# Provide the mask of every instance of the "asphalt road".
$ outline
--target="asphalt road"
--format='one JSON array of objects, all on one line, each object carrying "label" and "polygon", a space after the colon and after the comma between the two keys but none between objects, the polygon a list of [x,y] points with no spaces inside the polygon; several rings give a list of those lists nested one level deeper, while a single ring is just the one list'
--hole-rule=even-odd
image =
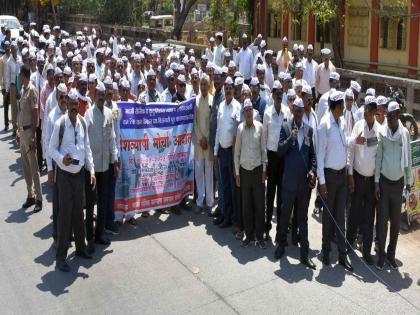
[{"label": "asphalt road", "polygon": [[[73,257],[74,247],[69,250],[72,272],[65,274],[54,269],[54,251],[51,237],[51,193],[46,184],[46,176],[41,177],[45,195],[43,212],[33,214],[32,209],[24,210],[20,207],[26,196],[26,191],[18,149],[15,145],[10,133],[0,132],[0,199],[1,203],[0,238],[0,307],[2,314],[236,314],[335,314],[340,313],[353,314],[420,314],[420,286],[416,285],[420,274],[420,245],[419,232],[401,234],[396,256],[401,266],[398,272],[387,269],[381,272],[367,268],[355,254],[349,256],[355,268],[354,273],[346,272],[336,261],[336,251],[332,252],[333,266],[323,267],[318,257],[321,246],[321,225],[318,217],[309,217],[309,230],[311,254],[317,264],[317,271],[312,271],[299,265],[299,249],[290,245],[286,251],[286,256],[279,262],[273,259],[274,245],[270,244],[266,250],[253,247],[242,249],[229,230],[221,230],[213,225],[207,216],[184,211],[182,215],[154,215],[147,219],[141,218],[137,227],[125,225],[109,247],[98,247],[93,260],[88,261]],[[3,128],[3,110],[0,109],[0,128]],[[378,281],[380,276],[390,287]]]}]

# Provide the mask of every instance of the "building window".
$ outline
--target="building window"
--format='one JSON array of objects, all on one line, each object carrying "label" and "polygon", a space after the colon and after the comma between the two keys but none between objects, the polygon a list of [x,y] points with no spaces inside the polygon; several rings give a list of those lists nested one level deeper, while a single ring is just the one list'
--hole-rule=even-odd
[{"label": "building window", "polygon": [[347,40],[349,45],[353,46],[366,47],[368,46],[369,34],[369,14],[366,8],[349,8],[348,15]]},{"label": "building window", "polygon": [[331,43],[330,28],[328,24],[322,24],[318,22],[316,24],[316,41],[319,43],[323,42],[326,43]]},{"label": "building window", "polygon": [[384,16],[380,18],[380,47],[383,48],[399,50],[406,50],[406,43],[407,31],[406,27],[407,23],[405,18],[396,18]]}]

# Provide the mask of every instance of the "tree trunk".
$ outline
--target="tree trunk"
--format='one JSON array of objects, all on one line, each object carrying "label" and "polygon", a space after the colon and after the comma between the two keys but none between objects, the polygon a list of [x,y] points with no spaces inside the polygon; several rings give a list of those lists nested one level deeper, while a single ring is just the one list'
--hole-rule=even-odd
[{"label": "tree trunk", "polygon": [[53,3],[51,0],[51,5],[53,16],[54,21],[55,25],[58,25],[57,21],[57,17],[55,8]]},{"label": "tree trunk", "polygon": [[196,2],[198,0],[174,0],[174,28],[172,32],[172,38],[176,40],[180,40],[182,36],[182,29],[187,17],[189,12],[191,8]]},{"label": "tree trunk", "polygon": [[331,26],[331,37],[332,45],[334,56],[334,62],[335,66],[342,68],[343,66],[343,57],[341,54],[340,32],[341,28],[341,15],[344,9],[342,0],[337,0],[336,3],[338,10],[337,8],[338,13],[335,15],[330,24]]}]

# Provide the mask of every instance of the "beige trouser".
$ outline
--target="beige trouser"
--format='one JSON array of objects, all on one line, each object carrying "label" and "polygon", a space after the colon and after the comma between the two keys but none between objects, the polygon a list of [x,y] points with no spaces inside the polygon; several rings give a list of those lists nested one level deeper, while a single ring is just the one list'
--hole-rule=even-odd
[{"label": "beige trouser", "polygon": [[30,147],[32,132],[30,128],[24,131],[20,129],[19,131],[20,141],[20,148],[23,167],[24,174],[26,183],[27,184],[28,198],[34,198],[34,193],[33,189],[34,187],[36,200],[42,201],[42,195],[40,181],[40,176],[35,149],[30,149]]},{"label": "beige trouser", "polygon": [[16,85],[12,84],[11,83],[9,91],[11,108],[11,114],[12,120],[13,130],[17,130],[17,90]]}]

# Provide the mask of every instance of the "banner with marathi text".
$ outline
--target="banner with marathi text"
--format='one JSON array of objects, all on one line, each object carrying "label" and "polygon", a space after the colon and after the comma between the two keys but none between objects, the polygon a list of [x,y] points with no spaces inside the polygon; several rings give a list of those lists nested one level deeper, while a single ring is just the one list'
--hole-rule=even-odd
[{"label": "banner with marathi text", "polygon": [[411,142],[412,164],[413,185],[410,192],[408,196],[408,200],[406,203],[406,207],[408,220],[408,224],[410,224],[415,220],[420,219],[420,140],[415,141]]},{"label": "banner with marathi text", "polygon": [[155,103],[143,104],[123,102],[117,103],[120,110],[120,156],[121,162],[120,173],[116,184],[115,211],[124,213],[154,210],[179,204],[185,196],[193,193],[193,144],[192,139],[195,103],[195,98],[179,103]]}]

